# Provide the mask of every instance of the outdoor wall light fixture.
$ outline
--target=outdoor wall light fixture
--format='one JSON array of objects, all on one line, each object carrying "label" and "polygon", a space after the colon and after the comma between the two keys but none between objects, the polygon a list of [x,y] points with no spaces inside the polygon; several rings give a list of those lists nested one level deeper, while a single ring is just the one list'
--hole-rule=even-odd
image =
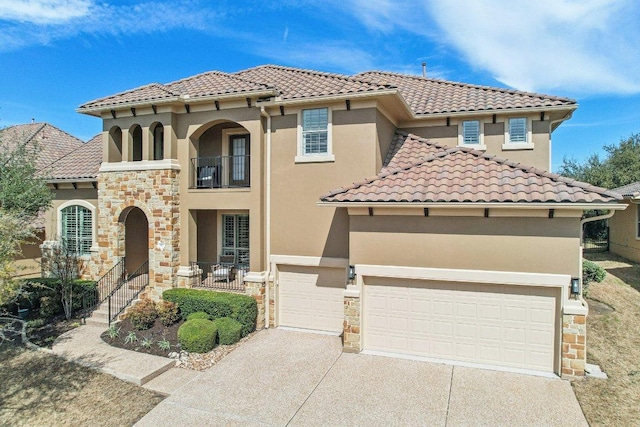
[{"label": "outdoor wall light fixture", "polygon": [[355,266],[351,265],[349,265],[348,270],[348,279],[350,280],[354,280],[356,275],[355,268]]},{"label": "outdoor wall light fixture", "polygon": [[580,292],[580,279],[578,278],[572,278],[571,281],[571,294],[574,295],[578,295]]}]

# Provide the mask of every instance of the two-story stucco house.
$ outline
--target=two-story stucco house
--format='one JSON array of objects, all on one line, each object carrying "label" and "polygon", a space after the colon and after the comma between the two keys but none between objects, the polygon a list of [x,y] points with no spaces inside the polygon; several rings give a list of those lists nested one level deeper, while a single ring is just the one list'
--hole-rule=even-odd
[{"label": "two-story stucco house", "polygon": [[125,257],[129,272],[149,261],[148,295],[159,299],[166,288],[193,286],[231,272],[219,269],[221,258],[234,265],[234,278],[259,300],[261,326],[297,328],[342,334],[345,351],[408,356],[554,375],[584,374],[586,305],[580,295],[581,259],[580,222],[584,209],[617,209],[619,195],[550,173],[551,134],[578,106],[572,99],[382,72],[368,72],[350,76],[268,65],[232,73],[208,72],[164,85],[155,83],[83,104],[77,111],[103,119],[102,162],[97,177],[97,199],[78,202],[92,220],[91,244],[86,246],[88,273],[97,279]]}]

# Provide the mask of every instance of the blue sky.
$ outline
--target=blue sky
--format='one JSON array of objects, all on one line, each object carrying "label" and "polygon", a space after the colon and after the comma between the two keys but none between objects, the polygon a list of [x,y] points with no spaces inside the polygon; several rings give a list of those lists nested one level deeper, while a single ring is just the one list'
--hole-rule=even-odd
[{"label": "blue sky", "polygon": [[486,85],[513,88],[575,98],[580,106],[572,118],[553,133],[553,169],[557,169],[565,155],[580,160],[640,130],[640,13],[639,0],[469,0],[425,1],[384,0],[264,1],[204,1],[152,0],[144,2],[85,0],[0,0],[0,127],[35,121],[48,122],[86,140],[101,131],[100,119],[79,115],[74,109],[83,102],[152,82],[165,83],[209,70],[234,71],[261,64],[270,63],[349,74],[375,69],[420,75],[422,61],[427,62],[429,77]]}]

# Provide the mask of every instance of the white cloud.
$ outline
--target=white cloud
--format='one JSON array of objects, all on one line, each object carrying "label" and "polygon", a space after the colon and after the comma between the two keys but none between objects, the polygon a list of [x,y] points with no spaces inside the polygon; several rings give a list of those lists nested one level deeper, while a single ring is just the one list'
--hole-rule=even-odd
[{"label": "white cloud", "polygon": [[[9,23],[0,28],[0,51],[8,51],[34,44],[47,44],[54,40],[72,37],[81,34],[102,35],[106,34],[115,35],[158,32],[181,28],[186,28],[202,30],[209,28],[223,15],[201,5],[197,2],[173,2],[169,0],[160,0],[128,5],[113,5],[106,3],[97,3],[93,0],[33,0],[20,2],[20,7],[15,7],[6,0],[0,0],[0,18]],[[37,5],[32,11],[26,5]]]},{"label": "white cloud", "polygon": [[491,73],[497,81],[522,90],[549,91],[575,94],[612,93],[640,93],[640,3],[636,0],[521,0],[517,2],[510,0],[432,0],[419,3],[400,0],[393,2],[385,0],[368,1],[358,0],[355,6],[349,6],[350,13],[369,29],[385,34],[407,32],[425,37],[431,45],[445,44],[456,49],[471,67]]},{"label": "white cloud", "polygon": [[54,24],[63,23],[75,18],[77,18],[87,15],[91,4],[90,0],[0,0],[0,19],[11,21],[25,22],[37,24]]}]

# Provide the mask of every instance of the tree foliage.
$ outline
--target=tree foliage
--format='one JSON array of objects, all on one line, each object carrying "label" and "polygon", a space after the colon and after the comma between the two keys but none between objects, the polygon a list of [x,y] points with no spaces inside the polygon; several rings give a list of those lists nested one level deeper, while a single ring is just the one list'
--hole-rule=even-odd
[{"label": "tree foliage", "polygon": [[13,260],[21,254],[21,245],[25,243],[35,235],[37,215],[50,206],[52,195],[46,184],[45,178],[37,169],[38,146],[33,142],[27,142],[20,135],[0,129],[0,302],[11,297],[17,286],[12,279],[16,270]]},{"label": "tree foliage", "polygon": [[569,159],[565,157],[559,171],[559,174],[605,188],[615,188],[635,182],[640,181],[640,133],[636,133],[616,144],[605,145],[603,148],[606,153],[606,157],[602,158],[597,154],[593,154],[582,163],[578,162],[574,159]]}]

